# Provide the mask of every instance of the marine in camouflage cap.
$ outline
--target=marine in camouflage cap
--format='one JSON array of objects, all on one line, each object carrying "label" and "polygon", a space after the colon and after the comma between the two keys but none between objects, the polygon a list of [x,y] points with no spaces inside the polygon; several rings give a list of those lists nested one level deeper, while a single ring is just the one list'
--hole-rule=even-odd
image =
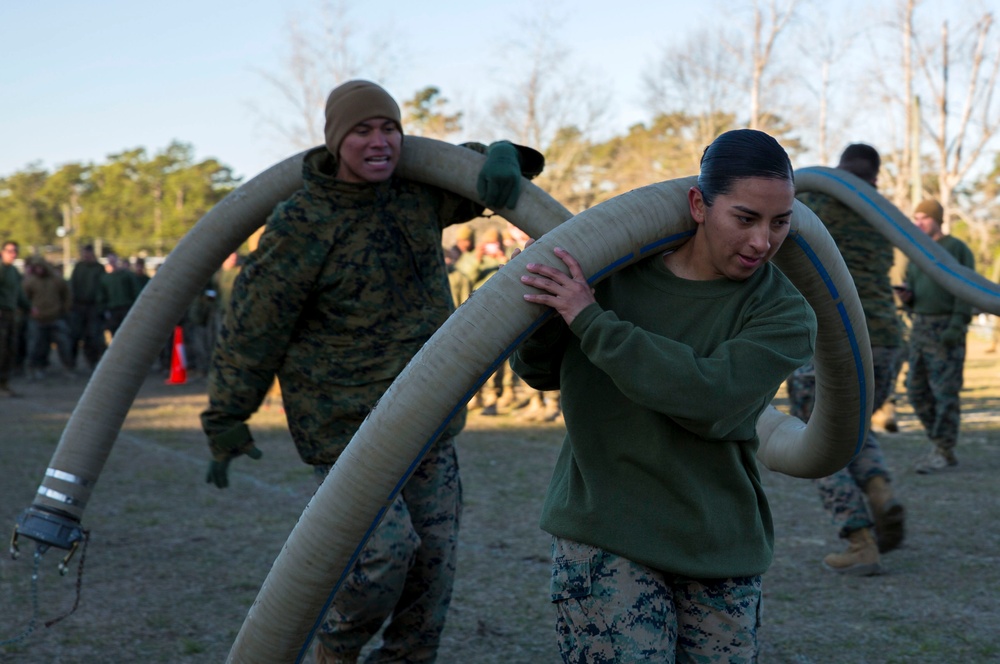
[{"label": "marine in camouflage cap", "polygon": [[[213,457],[206,480],[220,487],[228,486],[228,463],[239,454],[261,457],[245,421],[258,409],[276,375],[280,381],[288,425],[300,457],[321,476],[334,464],[361,424],[402,369],[454,310],[441,243],[443,228],[481,216],[484,205],[433,186],[397,177],[394,172],[404,145],[398,105],[382,88],[368,81],[350,81],[332,91],[327,102],[326,144],[306,153],[303,163],[303,187],[274,208],[258,244],[234,282],[231,303],[223,322],[208,378],[209,407],[201,414]],[[369,541],[344,585],[354,591],[337,595],[317,639],[322,656],[351,662],[390,616],[379,651],[392,660],[411,660],[410,653],[435,653],[451,593],[461,499],[457,459],[451,438],[464,426],[464,412],[455,417],[422,460]],[[522,178],[523,172],[487,157],[483,172],[489,165],[496,184]],[[489,152],[483,144],[468,144],[473,150]],[[397,608],[398,601],[406,601],[406,612]]]}]

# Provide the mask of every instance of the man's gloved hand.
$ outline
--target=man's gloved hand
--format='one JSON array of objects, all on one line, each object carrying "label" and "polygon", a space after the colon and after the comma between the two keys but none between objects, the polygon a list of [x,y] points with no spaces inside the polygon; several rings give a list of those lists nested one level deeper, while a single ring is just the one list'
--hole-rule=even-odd
[{"label": "man's gloved hand", "polygon": [[514,209],[519,196],[522,176],[520,162],[517,148],[511,143],[507,141],[500,141],[491,144],[487,151],[487,159],[478,176],[477,185],[477,193],[489,208],[496,210],[503,208]]},{"label": "man's gloved hand", "polygon": [[964,338],[965,334],[964,328],[955,326],[950,326],[945,329],[941,336],[941,343],[947,348],[952,348],[960,344]]},{"label": "man's gloved hand", "polygon": [[213,458],[209,465],[206,477],[206,483],[213,483],[219,488],[226,488],[228,484],[228,467],[231,460],[243,454],[255,460],[262,458],[262,453],[255,445],[246,423],[241,423],[224,432],[210,437],[210,447]]}]

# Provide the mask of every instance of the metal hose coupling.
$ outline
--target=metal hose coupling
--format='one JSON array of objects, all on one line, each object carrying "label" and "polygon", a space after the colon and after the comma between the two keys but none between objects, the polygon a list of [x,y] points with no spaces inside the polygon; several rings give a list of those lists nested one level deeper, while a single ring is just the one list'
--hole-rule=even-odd
[{"label": "metal hose coupling", "polygon": [[86,537],[86,533],[78,520],[66,514],[39,506],[33,505],[22,512],[16,520],[10,543],[10,554],[15,561],[20,555],[19,543],[22,536],[35,541],[38,545],[37,550],[39,554],[45,553],[50,547],[57,547],[68,552],[59,565],[60,574],[65,575],[68,571],[68,563]]}]

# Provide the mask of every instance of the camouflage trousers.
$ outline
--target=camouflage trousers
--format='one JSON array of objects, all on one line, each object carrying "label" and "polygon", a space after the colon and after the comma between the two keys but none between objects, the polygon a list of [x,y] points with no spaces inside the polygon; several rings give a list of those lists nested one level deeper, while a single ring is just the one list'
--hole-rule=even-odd
[{"label": "camouflage trousers", "polygon": [[942,452],[951,452],[957,444],[960,426],[960,400],[959,395],[963,385],[963,376],[966,348],[964,340],[950,349],[941,343],[941,336],[950,323],[950,316],[913,315],[910,339],[909,368],[906,380],[907,396],[929,439]]},{"label": "camouflage trousers", "polygon": [[[882,476],[890,481],[890,475],[876,435],[869,431],[859,453],[842,469],[831,475],[814,481],[825,509],[830,516],[831,522],[837,529],[840,537],[845,538],[852,532],[860,529],[873,527],[874,523],[865,500],[864,488],[873,477]],[[872,347],[874,383],[872,387],[874,404],[873,411],[878,409],[887,399],[894,389],[904,350],[894,347]],[[815,400],[815,375],[810,364],[795,372],[786,382],[792,415],[808,422]]]},{"label": "camouflage trousers", "polygon": [[[388,619],[380,646],[367,655],[365,662],[431,662],[435,660],[452,593],[461,505],[461,485],[454,441],[449,438],[435,444],[421,462],[368,540],[354,568],[337,593],[317,637],[317,662],[355,662],[362,649]],[[317,475],[320,482],[328,469],[317,465]]]},{"label": "camouflage trousers", "polygon": [[680,662],[743,664],[756,662],[762,600],[762,576],[704,580],[684,578],[658,571],[595,547],[554,536],[552,546],[551,598],[557,609],[557,639],[563,661],[567,663],[592,664],[635,662],[675,663]]}]

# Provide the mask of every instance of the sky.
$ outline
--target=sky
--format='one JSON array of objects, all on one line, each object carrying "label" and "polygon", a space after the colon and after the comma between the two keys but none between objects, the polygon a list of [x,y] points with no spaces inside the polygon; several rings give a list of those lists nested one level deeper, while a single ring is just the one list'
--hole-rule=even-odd
[{"label": "sky", "polygon": [[[298,151],[281,143],[253,108],[288,109],[276,104],[276,90],[261,72],[280,74],[289,49],[287,27],[293,16],[316,17],[321,0],[175,0],[153,3],[117,0],[23,2],[4,0],[0,10],[0,178],[35,164],[51,171],[68,162],[104,162],[108,155],[139,147],[155,154],[175,139],[193,145],[196,159],[217,158],[246,180]],[[401,102],[428,85],[436,85],[457,109],[478,108],[501,93],[505,73],[515,64],[503,49],[526,30],[525,23],[545,8],[562,19],[553,38],[566,48],[575,70],[605,89],[611,101],[606,118],[608,131],[623,133],[634,123],[649,120],[641,78],[671,39],[675,42],[696,27],[723,25],[722,5],[728,14],[752,8],[752,0],[718,3],[707,0],[382,0],[344,0],[348,19],[362,37],[389,39],[392,52],[404,56],[381,83]],[[834,0],[836,7],[865,6],[867,0]],[[875,0],[881,6],[893,0]]]},{"label": "sky", "polygon": [[[320,0],[176,0],[153,3],[117,0],[21,2],[0,2],[0,178],[35,163],[50,171],[67,162],[103,162],[108,155],[141,146],[155,153],[176,139],[193,145],[196,159],[216,157],[246,179],[298,151],[284,151],[252,106],[265,107],[276,93],[260,72],[279,73],[288,50],[287,25],[292,16],[316,16]],[[400,102],[427,85],[436,85],[451,102],[478,102],[499,91],[488,84],[504,72],[503,50],[539,6],[538,0],[390,0],[377,3],[350,0],[347,17],[362,35],[388,36],[406,59],[382,82]],[[665,0],[616,0],[611,11],[606,1],[577,0],[571,4],[551,3],[566,15],[559,38],[583,69],[600,71],[612,81],[614,103],[608,122],[622,128],[646,119],[639,85],[641,66],[656,56],[668,24],[701,21],[699,4]]]}]

